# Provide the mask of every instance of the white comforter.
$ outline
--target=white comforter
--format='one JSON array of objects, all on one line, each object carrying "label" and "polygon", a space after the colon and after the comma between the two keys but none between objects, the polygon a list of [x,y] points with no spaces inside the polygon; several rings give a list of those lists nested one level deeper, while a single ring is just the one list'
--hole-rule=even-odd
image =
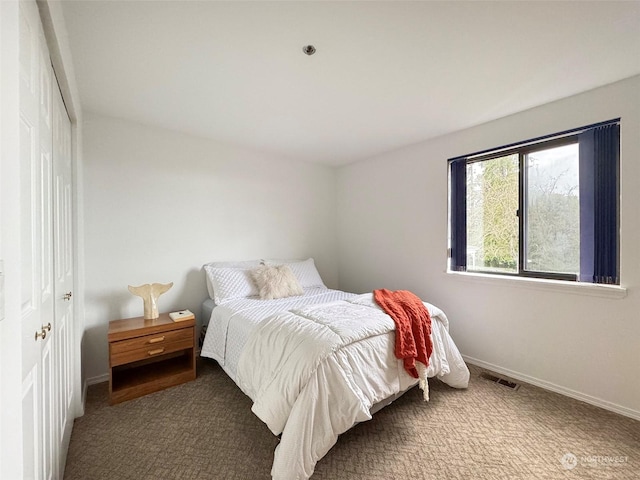
[{"label": "white comforter", "polygon": [[[273,315],[260,324],[250,336],[240,356],[237,373],[237,384],[254,402],[252,410],[281,440],[276,450],[271,475],[276,480],[306,479],[312,475],[316,463],[335,443],[338,436],[356,423],[371,419],[370,409],[373,405],[408,388],[418,381],[406,373],[401,363],[394,355],[394,322],[374,302],[372,294],[365,294],[341,301],[303,307]],[[448,332],[448,321],[441,309],[425,303],[431,314],[433,350],[427,376],[436,376],[454,388],[467,388],[470,373]]]}]

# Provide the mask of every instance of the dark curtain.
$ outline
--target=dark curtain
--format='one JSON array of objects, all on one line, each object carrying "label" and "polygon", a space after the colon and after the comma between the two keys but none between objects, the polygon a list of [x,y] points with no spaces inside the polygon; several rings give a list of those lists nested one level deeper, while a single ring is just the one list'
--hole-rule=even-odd
[{"label": "dark curtain", "polygon": [[580,233],[580,281],[607,284],[619,284],[619,141],[620,133],[618,124],[610,124],[593,128],[583,132],[579,136]]},{"label": "dark curtain", "polygon": [[451,270],[456,271],[466,271],[467,261],[467,243],[466,184],[466,159],[461,159],[450,162],[451,187]]}]

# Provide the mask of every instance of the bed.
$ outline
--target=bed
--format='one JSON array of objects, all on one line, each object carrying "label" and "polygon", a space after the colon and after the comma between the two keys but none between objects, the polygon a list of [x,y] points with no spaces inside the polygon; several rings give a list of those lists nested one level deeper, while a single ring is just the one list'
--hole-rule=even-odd
[{"label": "bed", "polygon": [[[302,261],[274,261],[266,263],[286,267],[295,277],[300,288],[298,295],[261,300],[262,292],[252,276],[260,265],[259,261],[208,264],[204,266],[210,298],[202,306],[208,317],[208,326],[200,355],[216,360],[228,375],[253,402],[252,411],[281,439],[275,451],[271,475],[276,480],[306,479],[312,475],[316,464],[336,442],[339,435],[358,423],[369,420],[374,413],[417,384],[418,380],[409,375],[394,354],[394,322],[375,302],[372,294],[355,294],[326,288],[317,272],[313,259]],[[449,334],[448,319],[441,309],[424,302],[431,315],[433,351],[427,371],[427,377],[436,377],[454,388],[467,388],[469,371]]]}]

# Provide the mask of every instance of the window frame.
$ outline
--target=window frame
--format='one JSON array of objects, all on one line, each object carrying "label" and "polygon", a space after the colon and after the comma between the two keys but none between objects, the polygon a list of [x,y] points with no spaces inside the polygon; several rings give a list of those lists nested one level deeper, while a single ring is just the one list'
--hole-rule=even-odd
[{"label": "window frame", "polygon": [[543,278],[570,281],[577,281],[579,277],[579,273],[575,274],[529,270],[526,266],[527,241],[528,237],[527,224],[528,187],[528,179],[526,161],[526,155],[537,151],[571,145],[572,144],[579,143],[578,134],[571,135],[534,144],[523,149],[519,150],[519,210],[518,214],[519,220],[519,254],[518,265],[525,268],[519,268],[521,276],[536,278]]},{"label": "window frame", "polygon": [[[616,124],[620,127],[620,118],[607,121],[533,139],[450,159],[448,167],[449,177],[449,231],[448,266],[447,271],[454,273],[467,272],[473,274],[487,275],[501,277],[511,277],[547,280],[555,280],[580,283],[607,284],[596,282],[585,282],[580,280],[580,274],[571,274],[530,270],[526,269],[527,235],[526,226],[527,210],[528,177],[526,171],[526,155],[538,151],[578,143],[580,146],[580,135],[585,132],[598,127]],[[455,247],[452,241],[452,232],[454,225],[462,221],[458,218],[454,221],[454,214],[452,201],[453,191],[452,166],[454,162],[464,162],[465,167],[470,164],[507,156],[518,154],[518,209],[516,213],[518,217],[518,255],[516,272],[505,272],[477,269],[469,270],[465,259],[464,266],[454,265],[452,249],[456,247],[460,245],[460,239],[456,239]],[[619,169],[620,155],[620,144],[618,136],[618,170],[617,175],[618,189],[617,193],[619,202],[620,191],[619,187],[620,177]],[[465,238],[463,244],[467,248],[466,238],[467,218],[468,213],[465,206],[464,211]],[[620,238],[619,206],[618,202],[617,242],[619,247]],[[619,277],[620,267],[619,258],[617,269]],[[468,195],[465,184],[465,200]],[[619,285],[618,282],[611,285]]]}]

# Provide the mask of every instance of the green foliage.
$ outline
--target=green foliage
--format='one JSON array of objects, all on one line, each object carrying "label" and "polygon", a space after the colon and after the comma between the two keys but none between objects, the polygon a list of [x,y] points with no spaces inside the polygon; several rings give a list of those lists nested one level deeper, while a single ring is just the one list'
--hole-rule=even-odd
[{"label": "green foliage", "polygon": [[[519,224],[518,220],[519,176],[518,156],[516,154],[467,165],[467,233],[468,251],[471,257],[470,269],[497,270],[514,272],[518,270],[519,248]],[[567,181],[571,176],[564,171],[540,177],[530,183],[529,190],[526,249],[527,270],[550,272],[575,273],[579,272],[579,200],[576,194],[577,184],[569,188]]]},{"label": "green foliage", "polygon": [[467,206],[468,216],[468,244],[478,248],[478,262],[481,267],[513,271],[517,268],[518,250],[518,220],[517,216],[518,204],[518,155],[513,155],[489,160],[469,167],[476,172],[468,176],[471,180],[467,192],[468,202]]},{"label": "green foliage", "polygon": [[536,196],[535,202],[529,207],[528,216],[529,223],[527,245],[528,270],[572,273],[577,273],[579,269],[580,258],[579,239],[579,199],[575,194],[546,193]]}]

